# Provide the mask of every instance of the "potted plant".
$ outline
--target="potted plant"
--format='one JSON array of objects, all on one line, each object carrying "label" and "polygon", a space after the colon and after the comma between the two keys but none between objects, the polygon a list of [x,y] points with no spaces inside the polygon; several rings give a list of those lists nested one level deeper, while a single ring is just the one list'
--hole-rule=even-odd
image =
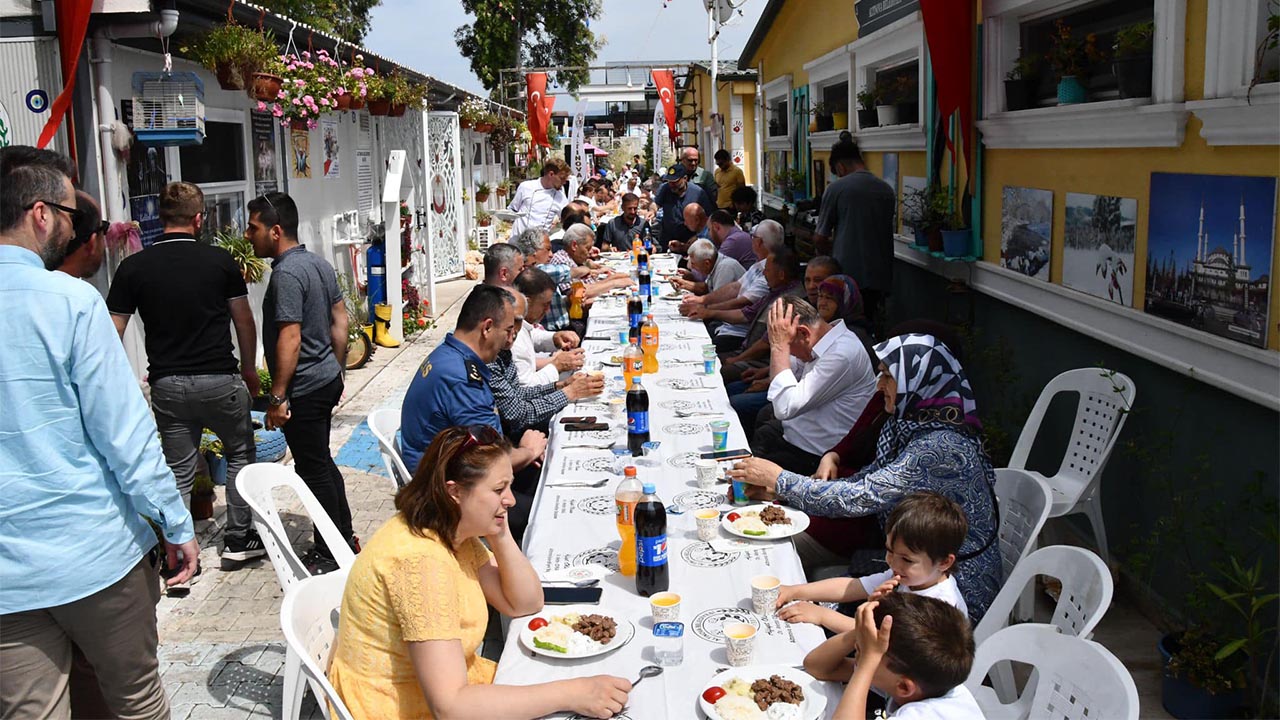
[{"label": "potted plant", "polygon": [[281,56],[274,56],[265,61],[259,69],[251,75],[251,80],[247,91],[250,96],[259,102],[259,109],[264,109],[263,103],[274,103],[278,98],[283,86],[283,75],[285,67]]},{"label": "potted plant", "polygon": [[802,172],[792,169],[783,169],[774,175],[773,180],[779,192],[784,198],[788,197],[797,202],[804,199],[805,193],[804,183],[805,179]]},{"label": "potted plant", "polygon": [[[301,129],[312,129],[316,127],[318,117],[322,114],[336,111],[337,104],[334,98],[336,90],[340,85],[341,69],[337,61],[324,49],[314,52],[308,51],[287,54],[280,59],[283,65],[283,84],[276,99],[270,106],[271,113],[284,124]],[[259,101],[258,110],[267,110],[268,106],[265,101]]]},{"label": "potted plant", "polygon": [[835,126],[834,117],[834,105],[821,101],[814,104],[811,109],[816,127],[816,132],[826,132],[834,130]]},{"label": "potted plant", "polygon": [[366,106],[371,116],[385,116],[389,114],[391,106],[391,90],[389,86],[390,78],[376,74],[364,78],[367,90],[366,101]]},{"label": "potted plant", "polygon": [[478,98],[471,98],[462,102],[459,106],[458,110],[460,126],[465,129],[473,128],[479,120],[487,111],[487,107],[485,102]]},{"label": "potted plant", "polygon": [[225,485],[227,468],[223,443],[210,429],[204,427],[198,451],[204,458],[209,471],[209,475],[214,485]]},{"label": "potted plant", "polygon": [[944,255],[949,258],[962,258],[972,255],[971,248],[972,234],[957,202],[955,210],[947,214],[941,228],[943,251]]},{"label": "potted plant", "polygon": [[932,252],[944,252],[945,246],[942,232],[951,217],[950,197],[946,187],[935,184],[931,184],[923,189],[910,189],[905,192],[903,203],[903,221],[912,226],[914,233],[914,244],[922,250],[928,250]]},{"label": "potted plant", "polygon": [[[489,144],[496,154],[501,154],[515,138],[515,128],[512,119],[503,113],[495,117],[488,139]],[[498,194],[505,194],[505,191]],[[499,186],[499,190],[503,189]]]},{"label": "potted plant", "polygon": [[833,106],[832,116],[833,130],[844,130],[849,129],[849,115],[847,109],[847,105],[842,104],[837,106]]},{"label": "potted plant", "polygon": [[258,376],[260,389],[258,395],[252,399],[251,409],[254,411],[265,412],[269,406],[268,395],[272,386],[272,380],[271,375],[268,369],[264,367],[259,367],[256,371]]},{"label": "potted plant", "polygon": [[1016,59],[1012,68],[1006,75],[1004,82],[1006,105],[1006,111],[1016,111],[1030,108],[1033,103],[1033,94],[1037,84],[1040,60],[1038,56],[1031,54],[1025,54]]},{"label": "potted plant", "polygon": [[221,88],[225,90],[244,90],[253,83],[253,74],[265,67],[279,54],[272,35],[234,23],[227,23],[216,27],[201,35],[192,44],[182,47],[182,53],[213,72]]},{"label": "potted plant", "polygon": [[363,67],[363,55],[356,55],[353,59],[353,66],[343,71],[338,79],[338,85],[335,89],[335,102],[338,110],[358,110],[364,107],[368,89],[366,78],[376,75],[373,69]]},{"label": "potted plant", "polygon": [[1084,83],[1087,79],[1091,66],[1101,60],[1102,56],[1096,45],[1096,34],[1090,33],[1083,39],[1075,38],[1070,27],[1061,18],[1055,21],[1055,29],[1050,38],[1051,42],[1048,57],[1050,63],[1054,68],[1057,81],[1057,99],[1059,105],[1075,104],[1087,102],[1087,90]]},{"label": "potted plant", "polygon": [[420,110],[425,109],[427,93],[426,87],[421,83],[405,80],[401,83],[397,83],[393,93],[392,104],[389,115],[395,117],[403,116],[409,109]]},{"label": "potted plant", "polygon": [[928,238],[925,228],[925,219],[929,196],[928,189],[906,188],[902,199],[902,218],[904,226],[911,226],[913,233],[913,244],[918,248],[927,250],[928,244]]},{"label": "potted plant", "polygon": [[918,124],[919,116],[918,79],[915,74],[907,74],[898,76],[895,82],[895,102],[897,110],[897,119],[900,124]]},{"label": "potted plant", "polygon": [[226,250],[237,264],[246,283],[253,284],[260,282],[263,278],[268,266],[266,261],[255,254],[252,245],[243,233],[238,233],[230,226],[217,232],[214,236],[214,244]]},{"label": "potted plant", "polygon": [[877,91],[875,87],[869,86],[865,89],[858,92],[856,97],[859,107],[857,114],[858,128],[863,129],[873,128],[879,126],[876,108],[878,101]]},{"label": "potted plant", "polygon": [[1128,25],[1117,31],[1113,48],[1113,71],[1116,76],[1121,98],[1139,98],[1150,97],[1152,92],[1152,53],[1154,30],[1153,20]]},{"label": "potted plant", "polygon": [[496,114],[486,110],[476,120],[475,129],[477,132],[486,134],[492,132],[498,119]]},{"label": "potted plant", "polygon": [[476,211],[475,217],[478,227],[487,227],[491,225],[492,221],[492,214],[481,208]]},{"label": "potted plant", "polygon": [[509,193],[511,185],[510,180],[504,179],[496,185],[494,192],[496,193],[498,197],[504,197]]},{"label": "potted plant", "polygon": [[194,521],[208,520],[213,517],[214,497],[214,482],[207,473],[197,472],[194,478],[191,500],[190,512]]},{"label": "potted plant", "polygon": [[878,80],[876,84],[876,113],[879,126],[891,126],[899,123],[897,102],[898,98],[896,85],[889,80]]},{"label": "potted plant", "polygon": [[775,118],[771,118],[768,122],[769,134],[770,137],[776,137],[782,135],[781,125],[779,120]]},{"label": "potted plant", "polygon": [[477,202],[482,203],[486,202],[490,194],[491,190],[489,186],[485,183],[482,182],[477,184],[475,198]]}]

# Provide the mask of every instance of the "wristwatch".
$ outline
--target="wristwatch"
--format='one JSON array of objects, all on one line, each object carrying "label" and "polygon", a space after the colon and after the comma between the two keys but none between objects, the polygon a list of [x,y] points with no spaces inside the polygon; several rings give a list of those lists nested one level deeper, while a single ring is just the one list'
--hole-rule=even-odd
[{"label": "wristwatch", "polygon": [[285,396],[279,396],[267,393],[268,404],[273,407],[277,407],[286,403],[288,398]]}]

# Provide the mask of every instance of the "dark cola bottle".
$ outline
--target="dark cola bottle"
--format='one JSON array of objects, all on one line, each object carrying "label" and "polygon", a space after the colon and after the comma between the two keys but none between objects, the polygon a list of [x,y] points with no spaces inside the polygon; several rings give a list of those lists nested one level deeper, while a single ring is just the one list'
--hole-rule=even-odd
[{"label": "dark cola bottle", "polygon": [[638,594],[645,597],[668,590],[670,582],[666,515],[664,506],[656,494],[655,484],[645,483],[642,488],[643,493],[635,511],[636,563],[636,585]]}]

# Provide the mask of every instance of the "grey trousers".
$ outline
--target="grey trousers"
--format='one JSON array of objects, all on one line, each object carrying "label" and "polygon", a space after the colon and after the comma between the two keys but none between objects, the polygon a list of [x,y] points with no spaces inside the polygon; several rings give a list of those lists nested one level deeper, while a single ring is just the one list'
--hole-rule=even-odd
[{"label": "grey trousers", "polygon": [[222,441],[228,466],[226,492],[228,516],[224,537],[242,539],[251,527],[251,512],[236,490],[235,479],[241,469],[257,460],[250,412],[251,404],[247,388],[239,374],[218,375],[170,376],[158,379],[151,385],[151,401],[167,463],[174,473],[178,488],[188,509],[197,466],[202,430],[207,427]]}]

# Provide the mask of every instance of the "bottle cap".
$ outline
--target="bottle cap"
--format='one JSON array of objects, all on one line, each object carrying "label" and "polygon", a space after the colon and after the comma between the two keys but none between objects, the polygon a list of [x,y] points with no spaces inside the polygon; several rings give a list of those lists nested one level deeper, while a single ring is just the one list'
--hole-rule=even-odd
[{"label": "bottle cap", "polygon": [[[633,391],[636,387],[642,386],[641,377],[637,375],[637,376],[633,378],[632,383],[632,387]],[[632,340],[632,345],[636,345],[636,341]]]},{"label": "bottle cap", "polygon": [[624,469],[624,475],[627,477],[636,477],[637,473],[637,468],[634,466],[626,466]]},{"label": "bottle cap", "polygon": [[642,486],[642,492],[645,494],[656,494],[656,486],[652,483],[644,483]]}]

